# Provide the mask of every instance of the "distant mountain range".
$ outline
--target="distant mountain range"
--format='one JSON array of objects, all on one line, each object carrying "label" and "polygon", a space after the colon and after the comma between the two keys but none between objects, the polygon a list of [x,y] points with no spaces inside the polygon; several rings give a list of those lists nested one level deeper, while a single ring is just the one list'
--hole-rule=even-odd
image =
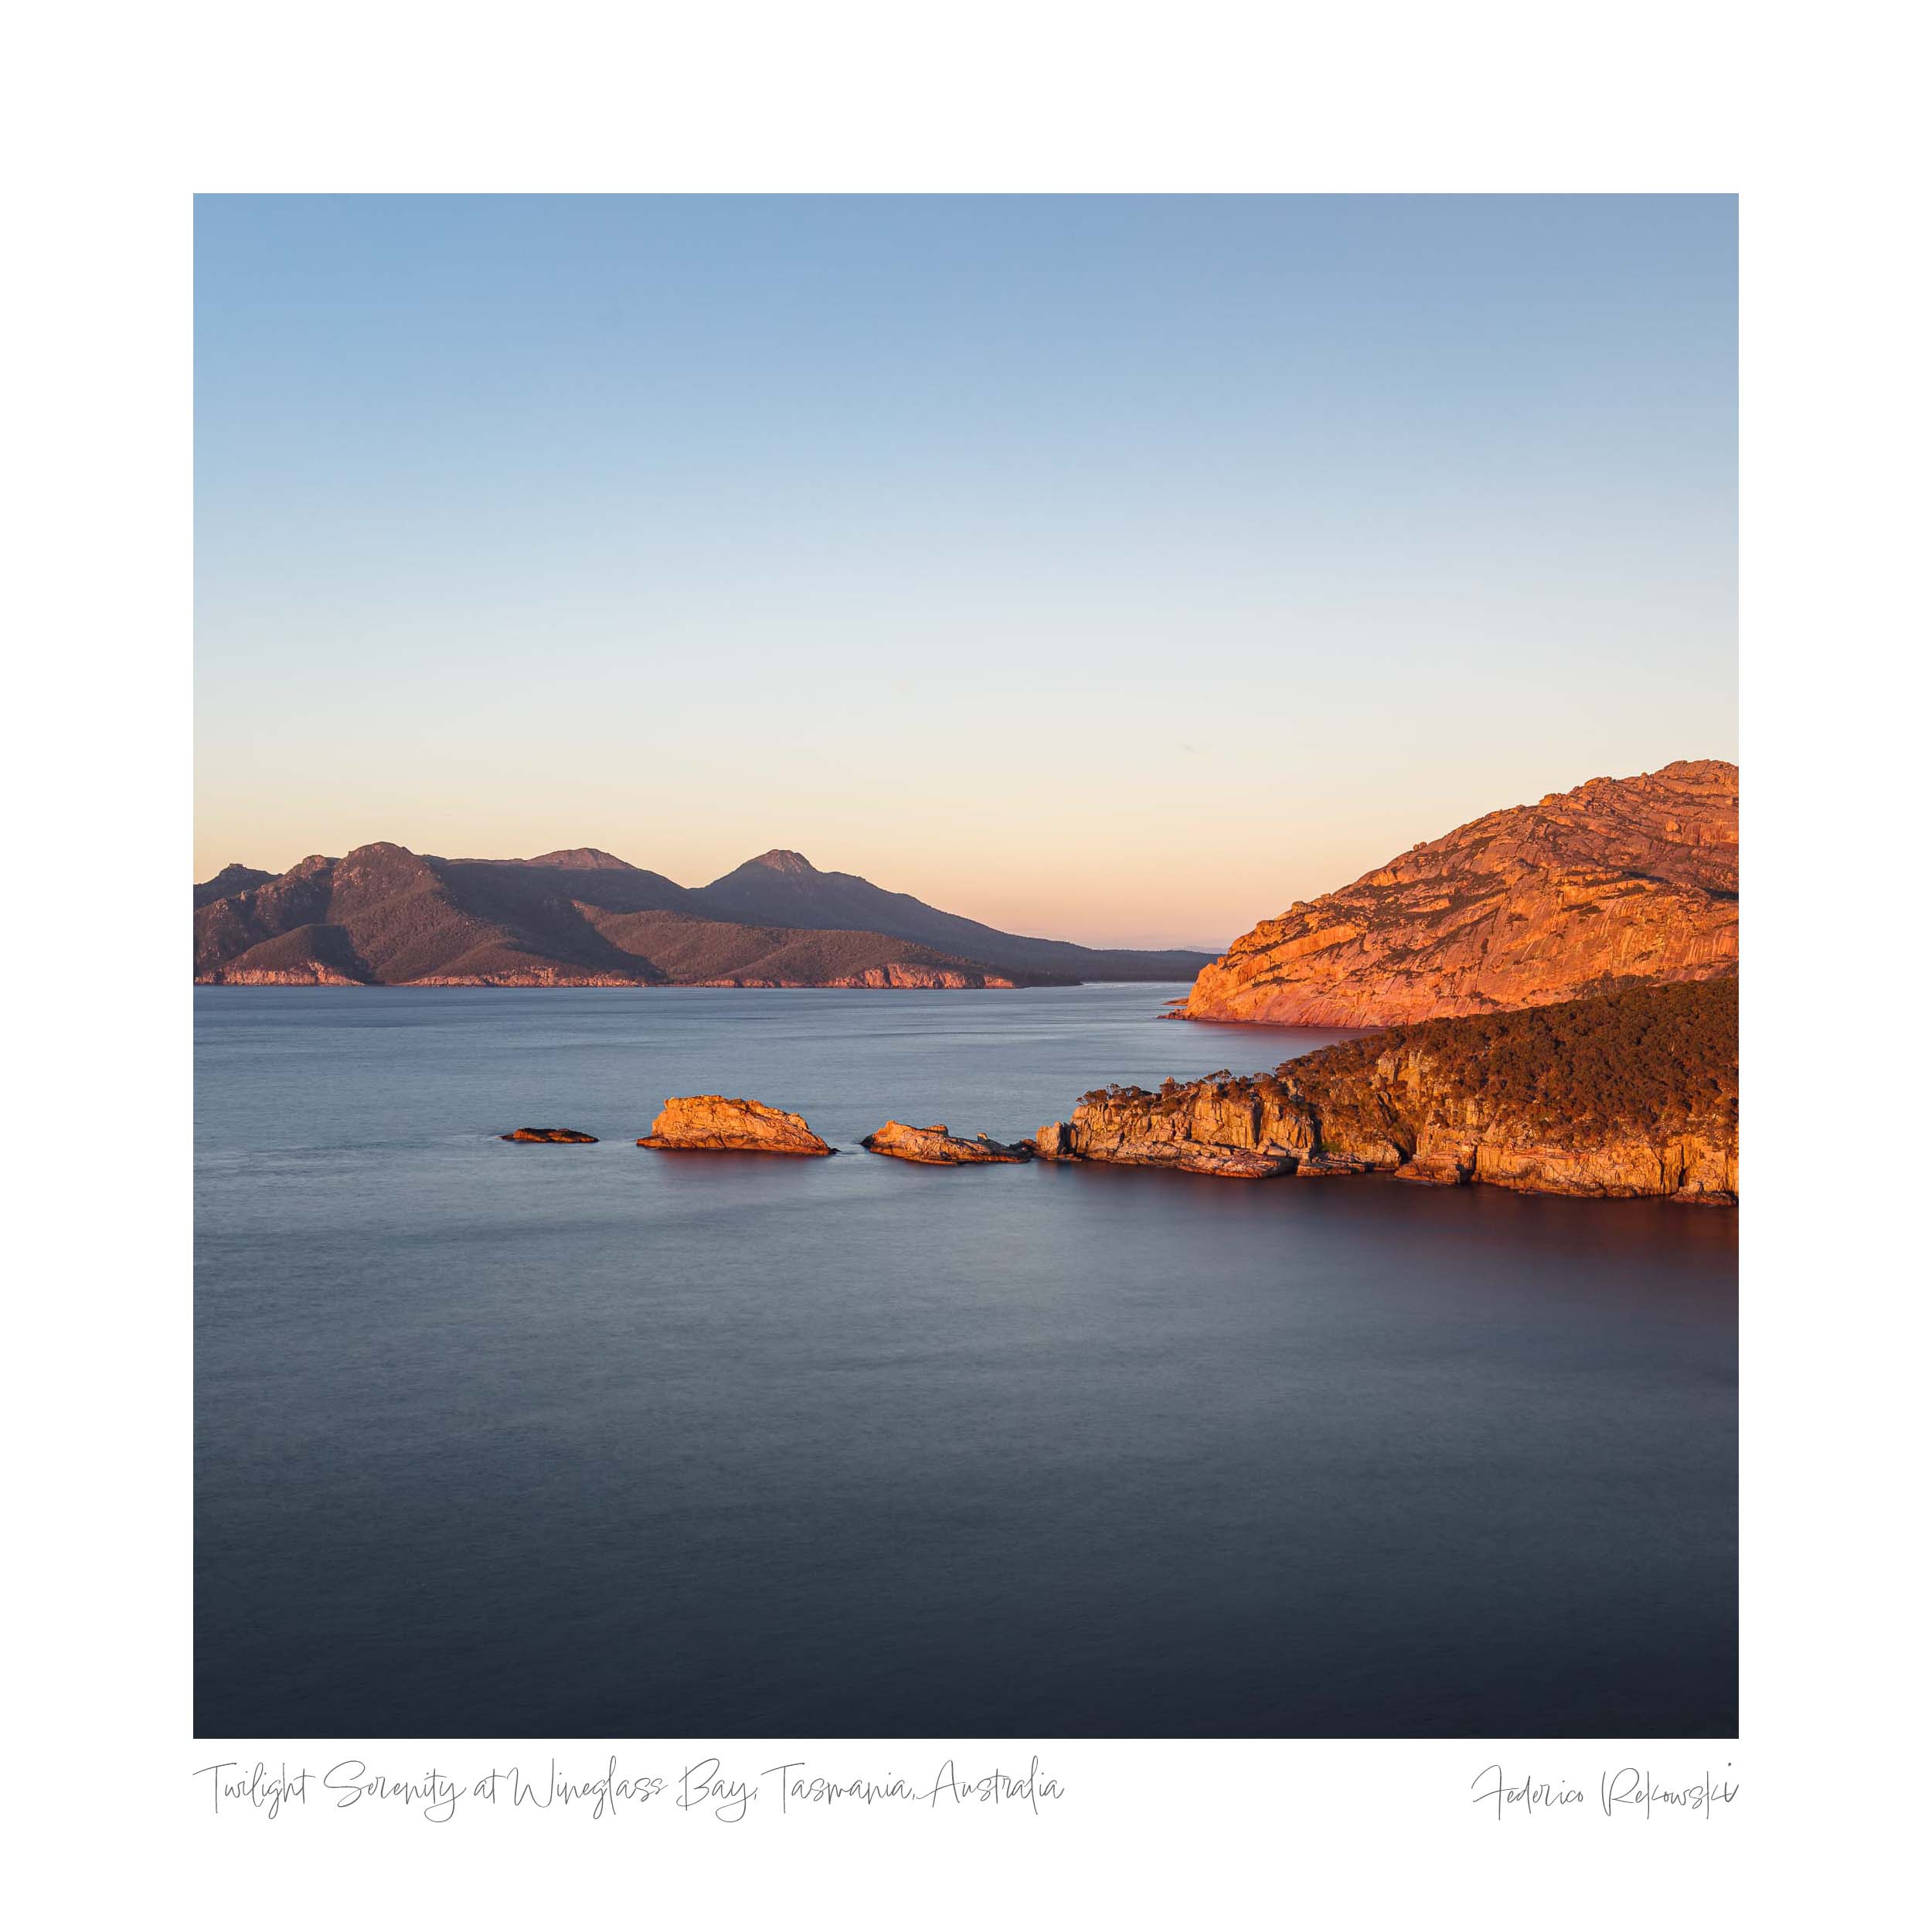
[{"label": "distant mountain range", "polygon": [[1627,779],[1597,778],[1570,791],[1495,811],[1404,853],[1355,883],[1258,924],[1201,973],[1179,1015],[1196,1019],[1322,1026],[1383,1026],[1451,1016],[1489,1014],[1602,994],[1636,983],[1711,980],[1737,971],[1739,776],[1733,763],[1683,760]]},{"label": "distant mountain range", "polygon": [[1069,942],[1007,934],[842,872],[821,872],[797,852],[774,849],[702,888],[691,889],[591,847],[556,851],[529,860],[443,859],[379,842],[337,858],[312,856],[280,876],[235,863],[195,887],[195,980],[205,984],[486,985],[729,985],[758,986],[972,987],[1190,979],[1212,957],[1203,951],[1089,949]]}]

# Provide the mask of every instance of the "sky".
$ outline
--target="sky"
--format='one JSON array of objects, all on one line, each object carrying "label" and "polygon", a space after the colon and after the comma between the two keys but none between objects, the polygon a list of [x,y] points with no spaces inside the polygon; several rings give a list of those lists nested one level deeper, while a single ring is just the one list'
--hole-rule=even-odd
[{"label": "sky", "polygon": [[233,860],[272,869],[382,838],[444,856],[517,856],[587,844],[696,885],[774,845],[1005,928],[1100,944],[1209,947],[1488,810],[1685,757],[1736,757],[1736,247],[1733,197],[200,197],[196,204],[196,877]]}]

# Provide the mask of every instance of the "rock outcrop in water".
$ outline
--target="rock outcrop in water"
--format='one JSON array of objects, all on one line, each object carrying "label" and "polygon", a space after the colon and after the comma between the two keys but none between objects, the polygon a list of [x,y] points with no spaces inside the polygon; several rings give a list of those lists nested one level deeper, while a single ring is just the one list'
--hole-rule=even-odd
[{"label": "rock outcrop in water", "polygon": [[506,1141],[549,1144],[597,1144],[597,1137],[576,1131],[555,1128],[520,1128],[498,1137]]},{"label": "rock outcrop in water", "polygon": [[1193,1019],[1330,1026],[1370,1026],[1509,1010],[1611,990],[1617,983],[1702,980],[1736,970],[1738,774],[1732,764],[1699,760],[1623,780],[1599,779],[1535,804],[1500,810],[1412,850],[1348,886],[1259,924],[1200,973],[1179,1016]]},{"label": "rock outcrop in water", "polygon": [[938,1165],[1015,1164],[1031,1159],[1031,1151],[1022,1145],[1009,1145],[995,1141],[983,1134],[972,1139],[954,1136],[944,1124],[921,1128],[889,1120],[881,1128],[863,1138],[860,1145],[872,1152],[918,1163]]},{"label": "rock outcrop in water", "polygon": [[802,1117],[750,1100],[713,1094],[673,1097],[667,1100],[649,1134],[638,1140],[637,1145],[666,1151],[728,1151],[813,1156],[828,1156],[836,1151],[811,1130]]},{"label": "rock outcrop in water", "polygon": [[1227,1179],[1264,1179],[1293,1172],[1294,1162],[1287,1149],[1267,1143],[1250,1148],[1194,1136],[1175,1122],[1123,1105],[1081,1104],[1070,1123],[1050,1123],[1039,1129],[1032,1145],[1042,1160],[1069,1162],[1088,1161],[1111,1165],[1154,1167]]},{"label": "rock outcrop in water", "polygon": [[1633,988],[1603,998],[1541,1005],[1509,1014],[1401,1026],[1285,1063],[1272,1073],[1166,1083],[1158,1092],[1117,1087],[1085,1095],[1069,1121],[1049,1124],[1035,1138],[1041,1158],[1151,1166],[1247,1179],[1378,1171],[1433,1184],[1484,1183],[1526,1191],[1593,1196],[1663,1196],[1690,1202],[1733,1206],[1737,1198],[1737,982],[1732,978]]}]

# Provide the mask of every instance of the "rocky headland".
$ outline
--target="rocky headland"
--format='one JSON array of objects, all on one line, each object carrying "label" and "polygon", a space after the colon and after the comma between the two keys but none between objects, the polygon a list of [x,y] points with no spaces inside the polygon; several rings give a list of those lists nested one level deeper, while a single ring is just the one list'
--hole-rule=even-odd
[{"label": "rocky headland", "polygon": [[1738,772],[1730,763],[1694,760],[1622,781],[1602,778],[1530,804],[1495,811],[1404,854],[1351,885],[1260,923],[1199,973],[1178,1018],[1323,1026],[1385,1026],[1444,1016],[1492,1013],[1577,998],[1628,983],[1704,980],[1736,971],[1738,923]]},{"label": "rocky headland", "polygon": [[1025,1143],[1010,1145],[997,1142],[983,1134],[972,1139],[953,1135],[944,1124],[917,1128],[889,1119],[883,1128],[863,1138],[859,1144],[870,1151],[917,1163],[937,1165],[1014,1164],[1032,1158],[1032,1149]]},{"label": "rocky headland", "polygon": [[713,1094],[670,1097],[654,1122],[651,1133],[637,1141],[638,1146],[665,1151],[726,1151],[826,1157],[836,1151],[812,1131],[801,1117],[755,1101]]},{"label": "rocky headland", "polygon": [[1738,1186],[1737,984],[1734,978],[1650,986],[1502,1014],[1400,1026],[1284,1063],[1271,1073],[1165,1083],[1158,1091],[1117,1087],[1086,1094],[1068,1121],[1043,1127],[1034,1143],[1042,1158],[1168,1168],[1230,1179],[1314,1178],[1376,1171],[1436,1185],[1481,1183],[1531,1192],[1590,1196],[1658,1196],[1692,1203],[1735,1205]]}]

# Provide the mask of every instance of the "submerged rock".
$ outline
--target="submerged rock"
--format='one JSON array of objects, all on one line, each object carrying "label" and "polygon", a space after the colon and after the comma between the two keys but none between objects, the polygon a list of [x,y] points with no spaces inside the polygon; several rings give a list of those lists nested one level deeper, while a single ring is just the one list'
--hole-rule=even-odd
[{"label": "submerged rock", "polygon": [[1027,1162],[1032,1156],[1025,1143],[1009,1145],[995,1141],[983,1134],[971,1140],[952,1135],[944,1124],[921,1128],[889,1120],[883,1127],[862,1139],[861,1145],[876,1153],[920,1163],[940,1165],[1009,1164]]},{"label": "submerged rock", "polygon": [[670,1097],[654,1123],[650,1134],[638,1139],[637,1145],[665,1151],[737,1151],[825,1157],[836,1151],[811,1130],[803,1117],[753,1100],[713,1095]]},{"label": "submerged rock", "polygon": [[526,1127],[500,1135],[501,1139],[509,1141],[554,1144],[596,1144],[597,1138],[577,1131],[555,1128],[529,1128]]}]

